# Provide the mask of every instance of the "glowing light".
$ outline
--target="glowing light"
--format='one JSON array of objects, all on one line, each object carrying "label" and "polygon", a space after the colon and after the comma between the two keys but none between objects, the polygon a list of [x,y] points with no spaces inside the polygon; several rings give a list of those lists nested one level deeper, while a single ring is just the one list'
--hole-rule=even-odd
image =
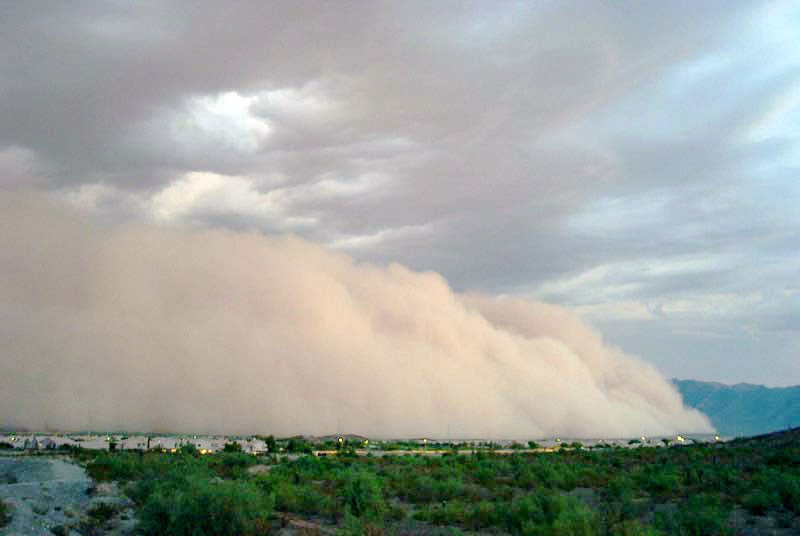
[{"label": "glowing light", "polygon": [[205,449],[200,449],[200,454],[203,455],[207,454],[209,452]]}]

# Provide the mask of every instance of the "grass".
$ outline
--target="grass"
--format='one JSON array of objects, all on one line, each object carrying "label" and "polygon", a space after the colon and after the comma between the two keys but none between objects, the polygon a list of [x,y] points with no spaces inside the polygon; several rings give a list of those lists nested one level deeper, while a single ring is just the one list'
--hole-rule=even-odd
[{"label": "grass", "polygon": [[[305,454],[296,459],[246,455],[235,450],[202,457],[190,448],[179,454],[116,452],[75,452],[95,480],[119,480],[136,506],[139,533],[148,534],[260,534],[298,519],[347,534],[418,533],[437,534],[485,531],[515,534],[638,535],[671,534],[728,534],[741,531],[739,524],[758,517],[769,518],[772,525],[800,529],[800,441],[776,442],[767,440],[689,445],[673,448],[637,446],[633,448],[563,449],[554,453],[515,452],[510,455],[495,454],[488,449],[468,455],[357,457],[344,448],[340,455],[321,458]],[[269,464],[271,471],[255,474],[247,471],[254,464]]]}]

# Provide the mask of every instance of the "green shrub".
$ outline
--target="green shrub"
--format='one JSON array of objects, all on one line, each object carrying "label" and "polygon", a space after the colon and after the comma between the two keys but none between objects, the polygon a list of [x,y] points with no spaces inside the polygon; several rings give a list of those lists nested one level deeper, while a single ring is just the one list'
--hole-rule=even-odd
[{"label": "green shrub", "polygon": [[669,534],[675,533],[690,536],[713,536],[730,534],[728,521],[731,510],[723,503],[718,495],[704,493],[693,496],[679,506],[677,511],[673,516],[663,515],[657,516],[656,524],[658,528]]},{"label": "green shrub", "polygon": [[455,499],[464,495],[464,482],[458,478],[451,476],[444,476],[437,478],[427,475],[423,475],[418,477],[409,479],[403,485],[403,495],[411,502],[418,504],[446,501]]},{"label": "green shrub", "polygon": [[758,489],[742,497],[742,504],[749,513],[760,516],[766,515],[766,513],[780,503],[780,499],[776,494],[768,492],[762,489]]},{"label": "green shrub", "polygon": [[800,514],[800,476],[783,473],[775,476],[774,480],[775,488],[780,497],[782,504],[787,510],[796,514]]},{"label": "green shrub", "polygon": [[247,468],[259,462],[254,456],[234,451],[228,452],[224,452],[218,455],[210,456],[204,459],[210,469],[219,476],[225,478],[237,478],[242,476]]},{"label": "green shrub", "polygon": [[0,527],[6,526],[10,520],[10,510],[8,506],[4,501],[0,500]]},{"label": "green shrub", "polygon": [[184,486],[175,488],[168,482],[156,486],[140,510],[138,530],[145,535],[243,535],[260,534],[268,531],[268,518],[272,511],[274,502],[272,497],[262,495],[256,487],[250,483],[238,481],[214,481],[198,478],[190,478]]},{"label": "green shrub", "polygon": [[658,536],[661,534],[655,528],[643,525],[639,522],[634,520],[628,520],[612,527],[608,533],[612,536]]},{"label": "green shrub", "polygon": [[597,534],[596,528],[597,524],[596,514],[587,506],[576,500],[569,500],[554,520],[550,533],[557,536],[592,536]]},{"label": "green shrub", "polygon": [[140,474],[142,467],[142,463],[135,455],[124,453],[105,452],[96,456],[87,466],[87,473],[94,479],[99,481],[118,480],[129,480]]},{"label": "green shrub", "polygon": [[673,496],[678,493],[681,486],[681,478],[674,466],[669,465],[663,466],[647,466],[637,475],[640,485],[651,494],[661,497]]},{"label": "green shrub", "polygon": [[101,525],[107,522],[116,515],[119,509],[117,505],[105,502],[99,502],[92,506],[87,512],[88,516],[96,521]]},{"label": "green shrub", "polygon": [[349,468],[340,475],[337,484],[336,495],[345,507],[356,517],[366,517],[372,519],[379,519],[385,509],[380,483],[376,477],[368,471],[358,468]]},{"label": "green shrub", "polygon": [[[309,442],[301,438],[291,438],[288,442],[286,448],[287,452],[292,453],[303,453],[310,454],[313,450],[313,445]],[[351,445],[350,450],[355,449]]]},{"label": "green shrub", "polygon": [[448,502],[426,505],[415,514],[415,519],[438,525],[466,525],[468,522],[467,509],[464,503],[457,501]]},{"label": "green shrub", "polygon": [[346,506],[344,514],[344,522],[342,527],[337,531],[337,535],[342,536],[375,536],[384,534],[383,528],[381,523],[365,519],[354,515],[350,511]]},{"label": "green shrub", "polygon": [[280,511],[308,514],[317,514],[330,513],[334,509],[330,498],[310,485],[304,484],[292,484],[281,480],[274,485],[275,508]]}]

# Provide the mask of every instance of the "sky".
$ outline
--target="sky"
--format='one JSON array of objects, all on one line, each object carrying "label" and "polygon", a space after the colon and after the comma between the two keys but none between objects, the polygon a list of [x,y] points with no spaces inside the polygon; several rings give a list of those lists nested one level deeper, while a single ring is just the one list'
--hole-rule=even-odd
[{"label": "sky", "polygon": [[35,191],[74,208],[105,227],[140,223],[164,228],[246,231],[271,236],[295,235],[365,262],[440,273],[454,291],[542,301],[567,307],[601,332],[605,341],[654,365],[667,377],[780,385],[800,384],[800,16],[800,6],[793,2],[246,2],[124,2],[112,1],[0,3],[0,191]]}]

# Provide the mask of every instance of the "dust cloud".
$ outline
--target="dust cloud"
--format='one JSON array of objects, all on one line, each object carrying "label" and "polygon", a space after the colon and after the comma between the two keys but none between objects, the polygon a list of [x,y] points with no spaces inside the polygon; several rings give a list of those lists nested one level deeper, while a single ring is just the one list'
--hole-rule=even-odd
[{"label": "dust cloud", "polygon": [[82,429],[223,433],[304,434],[357,433],[375,437],[479,437],[483,438],[616,437],[712,431],[707,418],[684,407],[678,393],[649,365],[603,343],[600,336],[565,308],[540,303],[453,292],[440,274],[415,272],[399,265],[369,265],[295,237],[271,237],[256,233],[133,225],[100,226],[33,194],[0,193],[0,426],[71,430]]}]

